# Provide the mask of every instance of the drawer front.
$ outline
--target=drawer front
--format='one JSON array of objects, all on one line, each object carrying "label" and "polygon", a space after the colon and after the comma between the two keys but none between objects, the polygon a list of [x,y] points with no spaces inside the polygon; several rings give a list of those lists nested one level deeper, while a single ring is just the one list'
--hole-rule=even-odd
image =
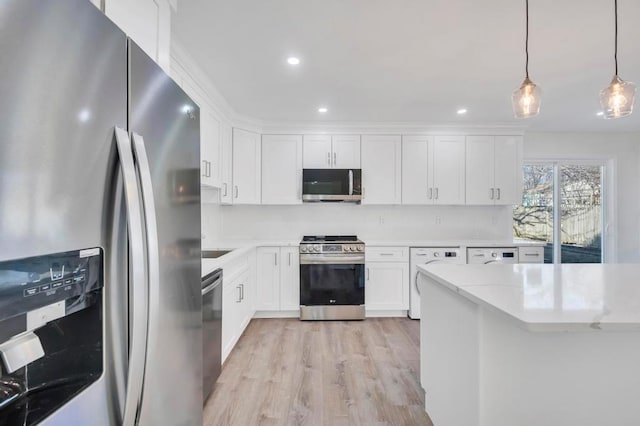
[{"label": "drawer front", "polygon": [[519,263],[544,263],[544,247],[519,247]]},{"label": "drawer front", "polygon": [[409,262],[409,252],[408,247],[371,247],[367,246],[365,250],[365,258],[366,262]]}]

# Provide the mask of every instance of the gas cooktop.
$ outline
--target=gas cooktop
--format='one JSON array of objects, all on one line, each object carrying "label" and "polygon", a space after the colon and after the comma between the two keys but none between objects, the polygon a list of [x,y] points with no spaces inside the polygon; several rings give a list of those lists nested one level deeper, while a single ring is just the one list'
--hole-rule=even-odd
[{"label": "gas cooktop", "polygon": [[311,242],[324,243],[326,242],[339,243],[346,242],[344,243],[353,242],[360,242],[357,236],[353,235],[349,235],[345,236],[304,236],[302,242]]}]

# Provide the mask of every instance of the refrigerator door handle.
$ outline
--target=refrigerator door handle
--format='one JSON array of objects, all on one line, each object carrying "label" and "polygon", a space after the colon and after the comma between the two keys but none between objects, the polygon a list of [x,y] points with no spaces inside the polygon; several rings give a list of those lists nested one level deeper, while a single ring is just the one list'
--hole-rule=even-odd
[{"label": "refrigerator door handle", "polygon": [[143,221],[145,225],[147,254],[148,304],[148,319],[147,345],[146,358],[148,363],[151,352],[147,349],[156,347],[158,329],[153,325],[158,323],[160,315],[157,308],[161,307],[159,282],[160,284],[159,241],[157,223],[156,206],[149,163],[144,140],[142,136],[132,132],[134,153],[139,174],[142,195],[143,207]]},{"label": "refrigerator door handle", "polygon": [[129,246],[131,258],[131,271],[130,296],[132,303],[131,329],[125,405],[122,424],[127,426],[137,424],[142,400],[142,391],[144,383],[145,373],[147,335],[148,331],[147,326],[147,287],[145,283],[145,269],[146,265],[144,243],[144,235],[142,219],[142,207],[141,203],[131,141],[126,131],[116,126],[115,130],[117,149],[123,177],[129,236]]}]

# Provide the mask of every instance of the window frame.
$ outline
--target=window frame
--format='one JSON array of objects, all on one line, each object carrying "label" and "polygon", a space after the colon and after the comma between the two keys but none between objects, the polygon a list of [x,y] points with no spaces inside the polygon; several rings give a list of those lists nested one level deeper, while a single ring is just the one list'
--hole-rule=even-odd
[{"label": "window frame", "polygon": [[[523,158],[523,174],[525,165],[541,165],[552,166],[553,170],[553,264],[561,264],[561,214],[560,201],[561,197],[560,190],[560,167],[564,165],[570,165],[597,166],[602,168],[601,178],[602,198],[602,204],[601,227],[602,231],[601,242],[601,263],[611,263],[616,261],[617,254],[615,250],[616,244],[612,221],[609,219],[615,218],[615,189],[614,180],[615,160],[608,158],[592,157],[594,158],[536,157],[536,158]],[[524,183],[524,176],[521,181]]]}]

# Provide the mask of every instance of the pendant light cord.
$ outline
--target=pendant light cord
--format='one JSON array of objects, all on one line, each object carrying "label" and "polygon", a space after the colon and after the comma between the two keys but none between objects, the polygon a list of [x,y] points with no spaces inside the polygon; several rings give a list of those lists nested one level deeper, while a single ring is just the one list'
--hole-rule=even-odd
[{"label": "pendant light cord", "polygon": [[[525,47],[526,61],[525,65],[526,77],[528,80],[529,76],[529,69],[528,71],[529,57],[528,47],[529,39],[529,0],[525,0],[526,8],[526,32]],[[617,61],[616,59],[616,63],[617,65]]]},{"label": "pendant light cord", "polygon": [[618,44],[618,13],[617,0],[614,0],[615,28],[615,45],[614,52],[615,72],[616,77],[618,74],[618,62],[617,58]]}]

